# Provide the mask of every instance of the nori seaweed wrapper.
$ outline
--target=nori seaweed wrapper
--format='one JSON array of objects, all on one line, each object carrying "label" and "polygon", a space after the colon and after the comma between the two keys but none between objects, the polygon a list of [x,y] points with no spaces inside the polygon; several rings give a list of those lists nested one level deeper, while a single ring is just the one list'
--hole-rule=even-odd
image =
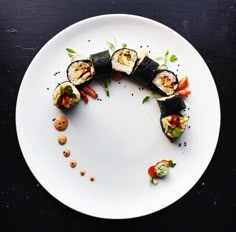
[{"label": "nori seaweed wrapper", "polygon": [[171,95],[173,96],[165,97],[164,97],[157,99],[157,102],[159,106],[162,117],[163,115],[164,117],[169,115],[178,113],[186,108],[186,106],[183,97],[179,95]]},{"label": "nori seaweed wrapper", "polygon": [[106,79],[107,78],[111,78],[112,76],[112,71],[113,73],[112,67],[111,58],[109,50],[105,50],[94,54],[91,54],[90,57],[93,63],[95,71],[95,79],[100,80]]},{"label": "nori seaweed wrapper", "polygon": [[138,83],[146,87],[148,87],[150,83],[154,77],[155,74],[159,65],[156,61],[152,60],[150,57],[146,56],[142,59],[142,60],[137,66],[133,72],[131,78],[134,80]]}]

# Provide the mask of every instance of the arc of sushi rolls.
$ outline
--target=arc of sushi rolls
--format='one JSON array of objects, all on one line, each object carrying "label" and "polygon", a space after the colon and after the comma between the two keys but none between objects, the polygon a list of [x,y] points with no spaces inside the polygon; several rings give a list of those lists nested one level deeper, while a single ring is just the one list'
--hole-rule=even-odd
[{"label": "arc of sushi rolls", "polygon": [[56,85],[58,86],[54,89],[53,96],[53,104],[59,108],[64,109],[69,109],[73,107],[79,103],[81,98],[80,92],[79,91],[71,82],[67,81],[66,81]]},{"label": "arc of sushi rolls", "polygon": [[176,140],[181,137],[185,130],[188,119],[189,119],[187,115],[179,113],[186,108],[186,106],[183,99],[180,95],[171,95],[171,96],[159,98],[157,101],[160,108],[161,115],[160,116],[160,122],[162,130],[168,139],[172,142]]}]

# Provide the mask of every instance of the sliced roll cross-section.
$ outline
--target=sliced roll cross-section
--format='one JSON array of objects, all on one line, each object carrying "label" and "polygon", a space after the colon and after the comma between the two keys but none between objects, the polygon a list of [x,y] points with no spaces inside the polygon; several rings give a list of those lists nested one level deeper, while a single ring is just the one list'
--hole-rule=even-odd
[{"label": "sliced roll cross-section", "polygon": [[92,61],[88,60],[76,60],[69,65],[67,69],[67,77],[68,79],[73,85],[78,86],[91,80],[94,76],[94,67]]},{"label": "sliced roll cross-section", "polygon": [[163,69],[157,71],[155,76],[150,84],[150,88],[158,93],[163,96],[168,96],[173,95],[178,86],[178,79],[176,74],[169,70]]},{"label": "sliced roll cross-section", "polygon": [[117,50],[113,53],[112,58],[112,67],[114,71],[118,71],[123,73],[127,75],[130,75],[132,72],[135,66],[138,59],[138,55],[136,51],[132,49],[127,48],[123,48],[118,50]]},{"label": "sliced roll cross-section", "polygon": [[66,81],[59,84],[58,85],[55,89],[53,93],[53,104],[59,108],[69,109],[73,107],[79,103],[81,97],[80,93],[76,87],[70,82],[68,81]]},{"label": "sliced roll cross-section", "polygon": [[173,142],[179,138],[184,132],[186,128],[186,125],[189,119],[187,115],[183,115],[179,113],[174,113],[176,114],[173,114],[166,116],[161,115],[160,117],[160,121],[161,127],[164,133],[171,142]]}]

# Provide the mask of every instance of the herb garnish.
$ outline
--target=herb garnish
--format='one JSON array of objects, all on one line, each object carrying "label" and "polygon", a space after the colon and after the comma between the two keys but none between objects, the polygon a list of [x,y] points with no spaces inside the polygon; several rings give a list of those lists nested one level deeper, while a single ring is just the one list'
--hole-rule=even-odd
[{"label": "herb garnish", "polygon": [[168,61],[172,62],[172,63],[178,60],[177,56],[175,54],[171,54],[170,56],[169,50],[166,50],[165,54],[163,55],[165,56],[157,56],[155,59],[159,61],[160,60],[164,61],[163,62],[159,67],[160,68],[168,68],[168,64],[167,66]]},{"label": "herb garnish", "polygon": [[178,58],[177,57],[175,54],[172,54],[170,58],[170,62],[174,62],[177,61]]},{"label": "herb garnish", "polygon": [[160,96],[155,92],[151,92],[151,95],[147,96],[144,97],[142,101],[142,105],[143,104],[154,98],[156,99]]},{"label": "herb garnish", "polygon": [[142,104],[143,104],[148,101],[150,100],[150,96],[145,96],[143,99]]},{"label": "herb garnish", "polygon": [[78,56],[83,57],[83,55],[77,52],[71,48],[66,48],[67,53],[70,58],[72,58],[77,55]]},{"label": "herb garnish", "polygon": [[111,82],[110,78],[109,80],[104,80],[106,81],[100,82],[100,83],[105,91],[107,97],[110,97],[109,85]]},{"label": "herb garnish", "polygon": [[104,87],[107,97],[111,96],[110,95],[109,89],[108,86],[110,83],[110,81],[105,81],[104,83]]},{"label": "herb garnish", "polygon": [[127,48],[127,44],[125,43],[123,43],[122,46],[122,48]]},{"label": "herb garnish", "polygon": [[113,36],[113,41],[114,39],[113,43],[109,41],[106,41],[108,46],[112,53],[116,50],[116,40]]}]

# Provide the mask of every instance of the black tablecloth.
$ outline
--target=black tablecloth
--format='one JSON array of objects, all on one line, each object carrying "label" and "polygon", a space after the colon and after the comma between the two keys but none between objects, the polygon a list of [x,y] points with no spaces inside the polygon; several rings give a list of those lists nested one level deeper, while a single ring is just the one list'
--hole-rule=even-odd
[{"label": "black tablecloth", "polygon": [[[233,95],[236,76],[236,0],[176,0],[139,0],[135,1],[117,0],[86,0],[53,0],[30,1],[22,0],[0,0],[0,77],[1,81],[0,120],[0,142],[2,151],[0,161],[0,222],[1,231],[76,231],[88,230],[111,231],[128,231],[132,230],[151,231],[236,231],[235,219],[236,197],[235,181],[236,173],[234,142],[235,117],[233,112],[235,104]],[[207,64],[213,76],[219,94],[221,109],[221,126],[218,144],[213,157],[207,169],[193,188],[177,202],[153,214],[137,218],[122,220],[101,219],[85,215],[69,208],[58,201],[52,196],[39,184],[27,165],[21,152],[17,138],[15,122],[15,110],[18,90],[25,73],[31,61],[46,42],[66,27],[81,20],[94,16],[112,13],[122,13],[139,15],[153,19],[173,29],[185,38],[196,48]],[[196,94],[203,94],[207,97],[207,93],[200,92]],[[204,113],[202,120],[204,124]]]}]

